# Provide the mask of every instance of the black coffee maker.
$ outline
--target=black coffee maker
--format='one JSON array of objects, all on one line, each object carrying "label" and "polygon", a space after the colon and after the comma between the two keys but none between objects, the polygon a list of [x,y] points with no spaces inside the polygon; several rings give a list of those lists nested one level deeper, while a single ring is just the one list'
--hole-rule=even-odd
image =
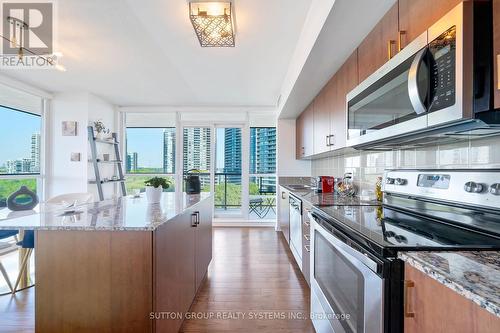
[{"label": "black coffee maker", "polygon": [[193,169],[188,171],[186,176],[185,177],[185,190],[187,194],[199,194],[201,191],[201,184],[199,174],[199,170]]}]

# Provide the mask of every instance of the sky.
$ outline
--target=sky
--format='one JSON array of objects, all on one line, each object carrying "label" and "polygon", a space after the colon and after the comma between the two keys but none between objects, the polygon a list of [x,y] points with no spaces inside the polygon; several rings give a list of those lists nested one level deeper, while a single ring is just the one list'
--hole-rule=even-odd
[{"label": "sky", "polygon": [[140,167],[163,168],[163,128],[127,128],[127,153],[138,152],[138,166]]},{"label": "sky", "polygon": [[31,158],[31,135],[34,133],[40,133],[41,127],[41,117],[23,112],[13,110],[0,106],[0,165],[2,165],[9,159]]}]

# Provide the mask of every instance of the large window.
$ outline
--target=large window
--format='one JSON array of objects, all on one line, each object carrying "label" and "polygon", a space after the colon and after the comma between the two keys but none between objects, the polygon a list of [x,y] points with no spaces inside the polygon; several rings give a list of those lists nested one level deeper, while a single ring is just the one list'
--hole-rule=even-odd
[{"label": "large window", "polygon": [[144,181],[154,176],[159,176],[167,178],[172,185],[165,191],[174,192],[174,187],[176,136],[176,131],[174,127],[156,128],[144,128],[130,127],[126,129],[126,147],[125,164],[127,176],[126,181],[127,192],[145,189]]},{"label": "large window", "polygon": [[249,219],[272,219],[276,218],[276,158],[276,127],[250,127],[250,145],[249,200]]},{"label": "large window", "polygon": [[38,187],[37,184],[40,173],[41,129],[41,116],[34,114],[0,106],[0,141],[1,145],[0,154],[0,208],[5,207],[7,197],[18,189],[23,185],[36,192]]}]

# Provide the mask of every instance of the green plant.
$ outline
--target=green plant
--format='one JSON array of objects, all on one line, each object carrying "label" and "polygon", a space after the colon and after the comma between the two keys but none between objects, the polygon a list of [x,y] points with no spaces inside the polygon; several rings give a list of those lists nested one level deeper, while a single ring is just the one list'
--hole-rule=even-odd
[{"label": "green plant", "polygon": [[165,189],[169,188],[170,184],[168,180],[166,178],[158,177],[154,177],[150,179],[149,179],[144,182],[146,186],[151,186],[157,188],[160,186],[164,189]]},{"label": "green plant", "polygon": [[96,120],[98,121],[94,121],[94,127],[97,133],[105,133],[103,134],[109,133],[109,129],[106,128],[104,124],[101,120]]}]

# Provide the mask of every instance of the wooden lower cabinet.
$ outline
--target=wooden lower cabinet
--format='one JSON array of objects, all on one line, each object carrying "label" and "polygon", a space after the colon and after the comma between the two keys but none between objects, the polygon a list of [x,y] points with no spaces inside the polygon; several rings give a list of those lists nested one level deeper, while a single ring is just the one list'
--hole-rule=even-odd
[{"label": "wooden lower cabinet", "polygon": [[495,333],[500,332],[500,319],[470,300],[464,297],[418,270],[407,264],[405,266],[405,281],[406,295],[404,315],[404,333],[434,332],[447,333]]},{"label": "wooden lower cabinet", "polygon": [[35,319],[36,332],[42,333],[47,332],[162,332],[171,333],[178,332],[182,324],[182,319],[162,317],[162,313],[184,313],[188,311],[205,276],[212,257],[212,213],[213,197],[206,199],[152,231],[36,231],[35,264],[36,268]]}]

